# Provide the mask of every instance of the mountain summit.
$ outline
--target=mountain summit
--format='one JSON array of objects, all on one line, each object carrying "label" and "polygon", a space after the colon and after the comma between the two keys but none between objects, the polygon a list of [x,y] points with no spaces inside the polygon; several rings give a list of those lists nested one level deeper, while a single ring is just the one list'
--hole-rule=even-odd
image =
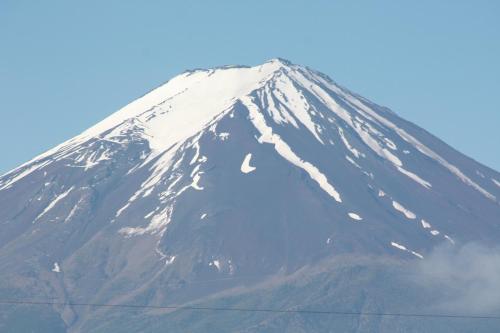
[{"label": "mountain summit", "polygon": [[[165,309],[137,311],[132,314],[110,308],[70,305],[75,303],[96,304],[144,304],[152,306],[205,304],[289,308],[341,305],[341,310],[392,309],[388,303],[374,308],[373,294],[358,294],[369,280],[374,287],[388,267],[419,262],[438,245],[474,242],[497,244],[500,237],[500,174],[468,158],[420,128],[404,120],[390,110],[352,93],[321,73],[282,59],[274,59],[255,67],[233,66],[187,71],[141,97],[79,135],[0,177],[0,293],[4,299],[58,299],[59,305],[29,308],[30,318],[40,330],[80,332],[145,331],[206,331],[207,326],[220,331],[323,331],[303,318],[272,314],[238,314],[241,320],[225,320],[225,327],[209,325],[217,313],[207,317]],[[398,325],[391,319],[373,319],[360,326],[347,321],[342,331],[384,331],[387,327],[418,328],[414,321]],[[20,309],[9,309],[2,323],[18,323]],[[337,290],[326,298],[318,297],[329,288]],[[402,295],[400,301],[403,305],[411,296]],[[268,295],[274,295],[267,303],[259,303]],[[33,318],[45,318],[42,323]]]}]

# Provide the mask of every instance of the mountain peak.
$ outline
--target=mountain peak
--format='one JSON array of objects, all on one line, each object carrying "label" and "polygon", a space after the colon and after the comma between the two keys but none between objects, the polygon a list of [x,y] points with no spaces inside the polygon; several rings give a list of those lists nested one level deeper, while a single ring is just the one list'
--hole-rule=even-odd
[{"label": "mountain peak", "polygon": [[[150,159],[162,154],[174,146],[178,146],[191,137],[205,130],[226,115],[234,111],[238,102],[242,102],[252,118],[269,117],[278,125],[304,129],[322,145],[334,141],[325,133],[332,130],[338,132],[343,142],[347,142],[344,133],[351,133],[359,138],[361,142],[380,158],[394,166],[401,174],[425,188],[431,188],[432,184],[424,178],[406,168],[405,156],[398,153],[390,134],[381,134],[387,130],[397,133],[398,137],[411,144],[425,155],[438,163],[466,184],[491,200],[496,201],[495,195],[431,149],[400,127],[374,104],[357,96],[333,83],[326,75],[303,66],[295,65],[283,58],[273,58],[263,64],[251,67],[241,66],[229,66],[184,72],[166,83],[134,101],[66,143],[56,148],[73,147],[92,139],[112,139],[134,135],[145,140],[151,150]],[[345,144],[349,151],[357,157],[361,156],[360,150]],[[37,158],[45,157],[47,153]]]},{"label": "mountain peak", "polygon": [[268,63],[278,64],[281,66],[286,66],[288,67],[294,65],[292,62],[286,59],[280,57],[276,57],[276,58],[269,59],[269,60],[265,62]]},{"label": "mountain peak", "polygon": [[297,65],[286,59],[278,57],[272,58],[263,63],[252,66],[239,64],[225,65],[218,66],[207,68],[194,68],[183,71],[180,76],[185,75],[190,75],[194,73],[200,72],[213,73],[220,70],[243,70],[255,68],[270,67],[275,68],[273,69],[278,70],[281,68],[285,67],[289,68],[293,66],[297,66]]},{"label": "mountain peak", "polygon": [[[273,284],[298,272],[315,275],[338,266],[331,261],[348,255],[346,262],[358,263],[360,257],[416,261],[428,257],[433,248],[443,243],[477,241],[499,242],[500,231],[498,227],[500,184],[500,174],[462,155],[423,130],[376,105],[336,85],[320,73],[278,58],[253,67],[232,66],[185,72],[126,106],[80,135],[0,177],[0,260],[2,288],[12,295],[54,295],[68,302],[67,308],[54,307],[75,331],[128,331],[101,328],[117,320],[103,312],[102,319],[91,309],[70,306],[72,300],[88,304],[105,303],[110,304],[131,303],[141,300],[171,304],[192,304],[238,290]],[[332,279],[327,285],[345,285]],[[348,282],[361,271],[349,275]],[[317,291],[323,297],[325,287]],[[97,324],[98,330],[86,329]]]},{"label": "mountain peak", "polygon": [[[225,66],[208,69],[199,69],[187,71],[173,78],[164,84],[132,102],[78,136],[76,141],[86,140],[91,137],[100,137],[104,132],[116,133],[112,130],[132,117],[144,124],[144,130],[151,146],[157,152],[162,152],[173,144],[186,138],[200,130],[213,118],[225,110],[229,109],[237,100],[263,87],[266,83],[285,69],[287,73],[301,68],[282,58],[274,58],[262,64],[251,67],[245,66]],[[167,107],[172,111],[166,112]],[[292,84],[290,80],[288,84]]]}]

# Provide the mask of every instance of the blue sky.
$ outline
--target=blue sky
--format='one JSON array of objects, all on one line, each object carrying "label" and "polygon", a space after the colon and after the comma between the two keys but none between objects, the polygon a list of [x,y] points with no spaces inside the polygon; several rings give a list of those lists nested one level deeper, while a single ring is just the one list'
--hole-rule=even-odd
[{"label": "blue sky", "polygon": [[186,69],[227,64],[258,64],[277,56],[315,68],[331,76],[335,81],[380,104],[386,105],[405,118],[421,126],[461,151],[496,170],[500,170],[500,108],[498,100],[500,86],[500,1],[331,1],[110,1],[44,1],[0,0],[0,9],[0,174],[82,131],[132,100]]}]

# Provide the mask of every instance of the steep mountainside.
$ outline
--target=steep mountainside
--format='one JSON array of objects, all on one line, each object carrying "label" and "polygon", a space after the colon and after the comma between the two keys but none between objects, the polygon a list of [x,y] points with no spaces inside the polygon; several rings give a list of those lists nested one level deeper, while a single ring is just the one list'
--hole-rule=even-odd
[{"label": "steep mountainside", "polygon": [[[81,134],[0,177],[0,296],[4,299],[56,300],[61,303],[137,304],[157,306],[205,304],[220,306],[309,309],[314,308],[345,311],[418,310],[429,298],[393,276],[422,260],[441,243],[455,244],[473,242],[494,245],[500,243],[500,174],[461,154],[422,129],[398,117],[395,113],[346,90],[321,73],[278,58],[254,67],[226,67],[188,71],[138,99]],[[421,332],[432,326],[455,331],[481,328],[472,322],[434,322],[434,326],[415,319],[347,317],[316,320],[305,315],[265,313],[224,313],[158,309],[123,309],[72,305],[34,306],[1,306],[0,328],[35,327],[37,331],[103,332],[140,331],[236,331],[327,331],[337,326],[340,331],[366,332],[396,330]]]}]

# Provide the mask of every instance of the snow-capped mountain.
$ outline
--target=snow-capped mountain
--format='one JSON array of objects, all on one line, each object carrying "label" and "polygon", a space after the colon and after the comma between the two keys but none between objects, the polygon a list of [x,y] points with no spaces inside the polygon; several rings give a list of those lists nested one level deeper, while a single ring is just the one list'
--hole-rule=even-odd
[{"label": "snow-capped mountain", "polygon": [[[187,71],[144,95],[81,134],[0,177],[0,294],[5,298],[55,299],[71,303],[175,305],[222,301],[239,294],[250,300],[262,290],[276,290],[301,273],[309,277],[300,280],[314,281],[340,257],[356,265],[369,257],[398,262],[420,261],[439,244],[477,241],[497,245],[500,238],[500,174],[466,157],[427,132],[397,116],[394,112],[356,95],[317,71],[278,58],[254,67],[235,66]],[[161,310],[129,314],[102,308],[55,305],[36,312],[35,318],[47,317],[47,331],[102,332],[134,327],[143,332],[151,321],[192,324],[192,331],[203,331],[203,320]],[[292,327],[288,319],[272,319],[258,315],[227,326],[227,331],[278,331]],[[305,303],[289,301],[290,296],[275,295],[276,306],[300,306]],[[7,328],[19,317],[17,312],[8,311],[3,321]],[[368,323],[368,332],[383,328],[383,322]],[[353,296],[352,308],[368,306]],[[323,281],[308,284],[307,289],[325,287]],[[336,276],[325,279],[330,282],[347,281]],[[150,330],[162,332],[163,325]],[[169,329],[183,331],[181,325]]]}]

